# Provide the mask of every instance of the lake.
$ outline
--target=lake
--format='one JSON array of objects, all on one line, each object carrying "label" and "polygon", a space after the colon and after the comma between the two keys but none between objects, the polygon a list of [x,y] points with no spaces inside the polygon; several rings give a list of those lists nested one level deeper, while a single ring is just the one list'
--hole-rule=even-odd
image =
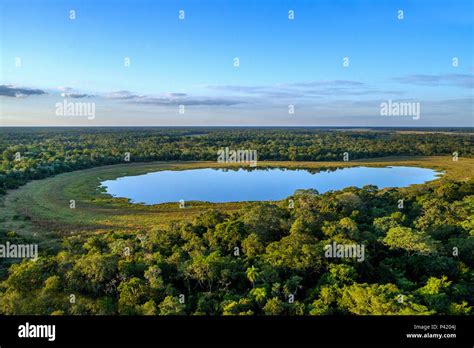
[{"label": "lake", "polygon": [[398,166],[377,168],[373,167],[354,167],[314,173],[302,169],[294,170],[280,168],[247,170],[205,169],[195,169],[176,171],[165,170],[141,175],[121,177],[114,180],[102,181],[101,186],[105,188],[106,192],[114,197],[128,198],[133,203],[142,203],[148,205],[170,202],[191,201],[226,202],[274,200],[280,200],[292,195],[297,189],[315,189],[321,193],[333,190],[338,190],[351,186],[362,187],[366,185],[375,185],[380,188],[393,187],[404,187],[415,184],[420,184],[436,179],[440,173],[430,169]]}]

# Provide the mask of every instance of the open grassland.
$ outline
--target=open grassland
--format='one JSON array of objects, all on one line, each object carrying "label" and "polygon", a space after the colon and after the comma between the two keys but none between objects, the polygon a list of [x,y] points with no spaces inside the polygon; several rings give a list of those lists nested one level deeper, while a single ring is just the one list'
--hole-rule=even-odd
[{"label": "open grassland", "polygon": [[[149,163],[130,163],[100,167],[62,174],[42,180],[32,181],[18,189],[10,192],[0,200],[0,221],[5,232],[15,231],[18,235],[37,239],[39,243],[53,243],[65,234],[86,233],[94,233],[111,230],[121,230],[131,232],[163,227],[174,221],[189,221],[197,215],[210,208],[217,208],[227,212],[235,211],[250,204],[246,202],[226,203],[187,202],[187,208],[180,209],[177,202],[150,206],[130,203],[125,199],[115,198],[103,193],[99,187],[101,181],[162,170],[179,170],[203,168],[242,167],[242,164],[229,165],[212,162],[151,162]],[[427,185],[435,185],[439,182],[446,180],[464,181],[470,178],[474,172],[474,158],[461,158],[454,162],[450,156],[445,157],[397,157],[345,162],[279,162],[263,161],[258,163],[258,168],[271,167],[301,168],[321,170],[358,166],[413,166],[429,168],[444,172],[443,176]],[[76,209],[70,209],[70,200],[75,200]]]}]

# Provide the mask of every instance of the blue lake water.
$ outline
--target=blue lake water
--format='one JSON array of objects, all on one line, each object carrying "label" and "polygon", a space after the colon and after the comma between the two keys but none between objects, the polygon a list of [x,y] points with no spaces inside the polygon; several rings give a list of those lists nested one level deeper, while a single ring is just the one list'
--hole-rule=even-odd
[{"label": "blue lake water", "polygon": [[273,169],[237,170],[213,169],[196,169],[177,171],[161,171],[135,176],[128,176],[102,182],[101,185],[105,188],[107,193],[115,197],[129,198],[133,203],[143,203],[148,205],[168,202],[191,201],[226,202],[247,201],[280,200],[292,195],[297,189],[315,189],[321,193],[333,190],[338,190],[351,186],[362,187],[366,185],[375,185],[380,188],[393,187],[404,187],[414,184],[419,184],[436,179],[440,173],[430,169],[413,167],[402,167],[398,166],[381,168],[367,167],[340,168],[334,171],[323,171],[316,173],[311,173],[306,170]]}]

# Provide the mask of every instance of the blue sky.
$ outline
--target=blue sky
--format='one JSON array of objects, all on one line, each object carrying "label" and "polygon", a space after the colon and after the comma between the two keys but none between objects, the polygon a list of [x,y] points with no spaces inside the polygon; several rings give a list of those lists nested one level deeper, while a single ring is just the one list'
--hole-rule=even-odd
[{"label": "blue sky", "polygon": [[[311,1],[229,0],[149,1],[137,0],[43,1],[1,0],[0,98],[2,125],[272,125],[373,126],[474,126],[473,103],[473,74],[474,10],[472,1],[408,0],[353,0]],[[380,115],[380,103],[388,100],[420,103],[421,116],[418,120],[408,117],[384,117]],[[58,116],[55,112],[55,104],[64,101],[94,103],[96,112],[94,119],[77,116]],[[184,10],[185,20],[179,20],[179,10]],[[294,20],[288,18],[288,10],[294,10]],[[403,20],[397,18],[399,9],[403,11]],[[349,66],[343,66],[344,57],[349,58]],[[294,105],[294,113],[290,115],[288,105]],[[70,19],[70,10],[75,10],[75,19]],[[126,58],[130,58],[130,66],[123,66]],[[454,56],[458,59],[458,67],[452,64]],[[241,66],[233,66],[237,56]],[[180,105],[184,105],[184,113],[179,113]]]}]

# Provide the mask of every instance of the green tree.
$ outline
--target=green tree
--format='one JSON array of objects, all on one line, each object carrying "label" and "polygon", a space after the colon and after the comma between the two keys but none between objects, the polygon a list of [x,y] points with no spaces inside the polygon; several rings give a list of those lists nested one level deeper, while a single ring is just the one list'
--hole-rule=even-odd
[{"label": "green tree", "polygon": [[391,249],[402,249],[406,251],[410,254],[417,253],[425,254],[435,252],[435,248],[430,238],[421,232],[414,231],[408,227],[396,227],[390,229],[387,233],[386,237],[383,239],[383,243]]},{"label": "green tree", "polygon": [[258,303],[260,303],[264,301],[267,295],[267,292],[265,288],[253,288],[250,292],[250,293],[255,299]]},{"label": "green tree", "polygon": [[166,296],[163,301],[159,304],[159,310],[160,315],[182,315],[186,314],[185,310],[186,308],[185,304],[180,303],[178,299],[172,296]]},{"label": "green tree", "polygon": [[246,273],[247,279],[252,283],[252,287],[254,287],[256,279],[257,279],[258,275],[258,271],[256,267],[252,265],[251,267],[247,268]]}]

